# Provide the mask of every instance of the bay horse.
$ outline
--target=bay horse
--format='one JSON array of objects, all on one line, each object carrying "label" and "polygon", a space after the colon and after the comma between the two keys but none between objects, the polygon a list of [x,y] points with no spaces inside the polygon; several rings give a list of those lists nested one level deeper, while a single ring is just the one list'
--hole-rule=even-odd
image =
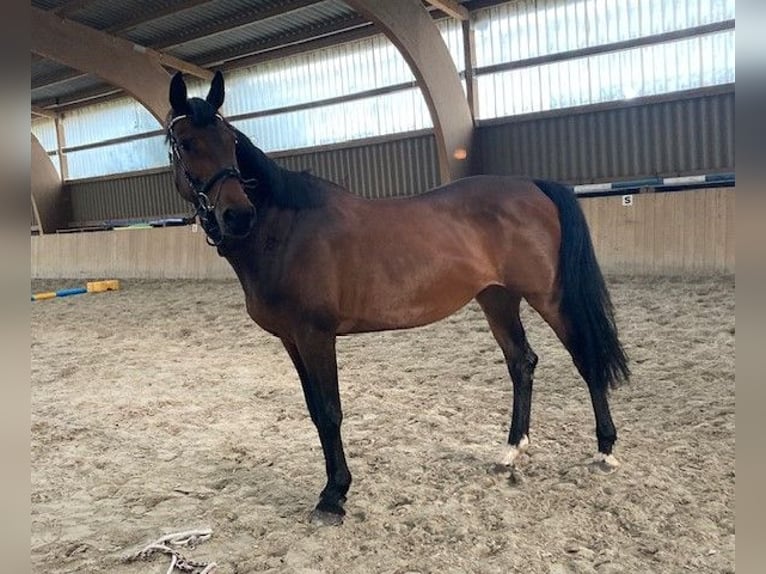
[{"label": "bay horse", "polygon": [[205,98],[190,98],[180,71],[171,80],[169,95],[171,107],[166,126],[175,186],[182,197],[194,206],[209,243],[231,264],[243,288],[247,312],[256,324],[281,340],[298,373],[311,419],[317,428],[325,460],[327,482],[310,517],[315,524],[340,524],[351,479],[341,440],[342,415],[336,360],[336,337],[355,333],[412,328],[444,319],[476,298],[505,357],[513,388],[512,418],[507,444],[499,462],[510,469],[528,445],[533,375],[538,360],[527,340],[519,313],[522,298],[548,323],[572,357],[589,390],[596,421],[597,453],[593,461],[607,473],[619,465],[612,452],[617,435],[608,407],[607,390],[630,376],[627,356],[618,338],[610,297],[594,252],[586,220],[573,192],[561,184],[541,180],[493,176],[475,176],[461,179],[414,197],[370,200],[357,196],[333,183],[308,174],[281,168],[217,112],[225,100],[223,75],[217,71]]}]

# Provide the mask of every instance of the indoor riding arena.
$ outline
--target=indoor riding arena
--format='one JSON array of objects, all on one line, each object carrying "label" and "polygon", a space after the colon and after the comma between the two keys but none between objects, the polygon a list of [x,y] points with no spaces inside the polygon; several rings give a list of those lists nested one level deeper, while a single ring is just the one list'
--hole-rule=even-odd
[{"label": "indoor riding arena", "polygon": [[[735,0],[162,0],[31,0],[31,565],[39,573],[520,573],[524,574],[731,573],[735,572]],[[594,357],[627,356],[630,380],[597,389],[584,349]],[[506,339],[485,293],[501,291],[522,305]],[[602,335],[588,335],[594,315],[607,327]],[[290,290],[273,287],[273,274],[290,278]],[[460,293],[459,304],[445,304],[447,293]],[[589,235],[599,267],[589,264]],[[599,295],[602,275],[611,303]],[[601,370],[618,374],[617,360]]]}]

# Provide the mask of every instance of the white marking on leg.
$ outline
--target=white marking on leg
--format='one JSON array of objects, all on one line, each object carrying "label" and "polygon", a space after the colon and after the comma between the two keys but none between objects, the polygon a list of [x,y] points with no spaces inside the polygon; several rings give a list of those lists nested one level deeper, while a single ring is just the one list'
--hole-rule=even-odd
[{"label": "white marking on leg", "polygon": [[599,452],[595,455],[593,459],[593,463],[599,464],[607,468],[611,469],[615,469],[621,465],[614,455]]},{"label": "white marking on leg", "polygon": [[498,461],[498,465],[510,467],[513,466],[515,459],[520,455],[527,450],[529,443],[528,435],[523,435],[518,444],[514,445],[507,444],[504,449]]}]

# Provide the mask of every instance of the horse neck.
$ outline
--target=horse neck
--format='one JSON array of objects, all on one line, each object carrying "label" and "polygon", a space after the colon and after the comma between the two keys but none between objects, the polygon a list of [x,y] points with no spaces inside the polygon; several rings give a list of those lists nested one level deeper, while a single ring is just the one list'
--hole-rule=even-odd
[{"label": "horse neck", "polygon": [[242,132],[236,130],[238,137],[237,157],[240,169],[245,179],[255,180],[255,189],[250,196],[257,209],[272,206],[295,209],[313,208],[323,205],[329,197],[340,192],[349,193],[334,183],[303,172],[296,172],[283,168],[252,143]]},{"label": "horse neck", "polygon": [[244,160],[240,159],[240,169],[245,179],[251,179],[255,181],[255,190],[251,198],[257,209],[269,205],[271,197],[281,192],[285,184],[285,170],[259,149],[253,146],[247,152]]}]

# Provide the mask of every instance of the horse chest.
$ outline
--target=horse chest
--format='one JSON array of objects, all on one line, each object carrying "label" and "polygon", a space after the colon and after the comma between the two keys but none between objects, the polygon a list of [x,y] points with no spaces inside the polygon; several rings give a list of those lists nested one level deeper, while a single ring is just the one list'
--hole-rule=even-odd
[{"label": "horse chest", "polygon": [[256,295],[250,293],[246,293],[246,306],[248,314],[255,323],[264,330],[271,334],[279,337],[284,336],[287,328],[283,315],[276,306],[267,304]]},{"label": "horse chest", "polygon": [[272,334],[279,337],[289,336],[293,331],[297,320],[305,314],[305,305],[301,304],[292,292],[280,283],[263,282],[245,287],[246,307],[249,315],[253,321],[263,329]]},{"label": "horse chest", "polygon": [[240,280],[245,296],[246,307],[248,314],[257,325],[266,331],[276,336],[283,337],[289,330],[289,314],[285,311],[291,307],[288,303],[290,290],[285,287],[285,265],[275,264],[273,253],[261,249],[256,253],[245,258],[229,259]]}]

